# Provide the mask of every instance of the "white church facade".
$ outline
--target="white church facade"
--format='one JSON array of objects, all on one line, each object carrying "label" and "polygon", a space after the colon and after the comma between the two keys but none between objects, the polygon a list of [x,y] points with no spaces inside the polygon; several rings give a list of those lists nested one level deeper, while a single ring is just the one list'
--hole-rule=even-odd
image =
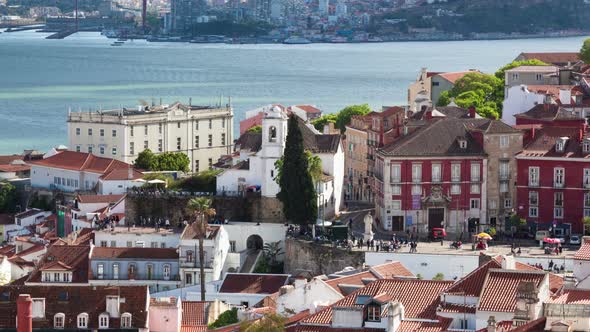
[{"label": "white church facade", "polygon": [[[275,180],[277,172],[275,165],[276,161],[282,157],[286,142],[288,115],[278,107],[274,107],[265,113],[262,122],[262,129],[260,133],[246,132],[236,142],[235,151],[230,160],[226,160],[224,165],[219,168],[225,169],[217,177],[217,194],[234,195],[242,195],[247,191],[259,191],[263,197],[275,198],[281,188]],[[334,134],[323,134],[319,132],[311,125],[298,118],[299,126],[303,136],[304,148],[320,158],[322,162],[323,177],[316,184],[316,190],[318,194],[318,217],[327,219],[339,214],[340,207],[342,203],[342,195],[344,175],[344,154],[340,135]]]}]

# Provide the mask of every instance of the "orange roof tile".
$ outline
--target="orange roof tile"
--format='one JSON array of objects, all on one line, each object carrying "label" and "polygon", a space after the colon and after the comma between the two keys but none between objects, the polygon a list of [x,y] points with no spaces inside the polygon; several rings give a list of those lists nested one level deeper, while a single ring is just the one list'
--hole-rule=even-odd
[{"label": "orange roof tile", "polygon": [[590,290],[586,289],[566,289],[559,294],[546,301],[547,303],[564,304],[577,304],[590,305]]},{"label": "orange roof tile", "polygon": [[72,283],[88,283],[89,259],[90,246],[72,245],[53,245],[48,248],[47,252],[43,257],[38,264],[38,269],[32,272],[27,282],[41,282],[41,275],[40,271],[46,266],[52,265],[55,262],[60,262],[65,265],[70,267],[73,270]]},{"label": "orange roof tile", "polygon": [[539,271],[525,271],[507,270],[491,269],[488,273],[479,301],[478,307],[478,311],[508,312],[513,312],[516,305],[516,300],[517,290],[521,282],[533,282],[537,288],[547,276],[545,272]]},{"label": "orange roof tile", "polygon": [[104,174],[114,169],[123,169],[127,170],[133,166],[121,161],[109,158],[98,157],[88,153],[69,151],[64,151],[45,159],[30,161],[30,165],[35,165],[62,169],[80,171],[86,171],[95,173]]},{"label": "orange roof tile", "polygon": [[339,287],[339,285],[349,285],[364,286],[365,284],[362,279],[376,279],[375,275],[369,271],[366,271],[354,274],[337,278],[327,280],[324,282],[343,295],[347,295],[344,290]]},{"label": "orange roof tile", "polygon": [[200,331],[201,327],[207,328],[207,316],[206,312],[209,302],[195,301],[182,301],[182,331]]},{"label": "orange roof tile", "polygon": [[495,260],[491,260],[477,268],[467,275],[459,280],[446,290],[445,289],[445,293],[475,297],[479,297],[481,293],[487,274],[490,269],[496,269],[501,268],[501,264]]},{"label": "orange roof tile", "polygon": [[590,237],[583,237],[583,242],[581,246],[574,256],[574,259],[579,260],[590,260]]},{"label": "orange roof tile", "polygon": [[288,282],[288,275],[243,274],[233,273],[228,273],[225,278],[219,290],[220,293],[237,293],[260,294],[271,294],[276,292]]},{"label": "orange roof tile", "polygon": [[369,270],[376,276],[381,279],[397,277],[414,277],[414,274],[409,270],[400,262],[394,261],[395,262],[390,262],[379,265],[373,266]]},{"label": "orange roof tile", "polygon": [[476,70],[475,71],[471,71],[451,72],[441,73],[437,75],[441,77],[454,84],[456,81],[463,77],[467,74],[472,73],[482,73]]}]

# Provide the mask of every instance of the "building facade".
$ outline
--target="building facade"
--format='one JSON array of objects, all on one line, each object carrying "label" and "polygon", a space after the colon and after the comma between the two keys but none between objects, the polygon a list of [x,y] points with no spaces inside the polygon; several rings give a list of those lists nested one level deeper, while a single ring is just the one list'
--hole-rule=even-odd
[{"label": "building facade", "polygon": [[[218,280],[222,278],[222,271],[227,257],[230,250],[230,245],[227,233],[223,226],[214,225],[208,225],[203,243],[203,247],[205,254],[204,269],[205,267],[205,283],[212,281]],[[198,236],[192,225],[188,225],[184,230],[182,234],[178,251],[179,253],[180,276],[183,287],[200,284],[200,275],[199,244]]]},{"label": "building facade", "polygon": [[79,152],[86,152],[119,160],[131,164],[143,150],[149,149],[156,154],[166,152],[182,152],[188,155],[190,162],[189,168],[193,173],[209,169],[220,156],[231,153],[231,149],[233,145],[233,110],[229,104],[224,107],[216,107],[185,105],[177,102],[171,105],[145,106],[135,110],[128,109],[92,112],[70,112],[68,116],[68,126],[69,148]]}]

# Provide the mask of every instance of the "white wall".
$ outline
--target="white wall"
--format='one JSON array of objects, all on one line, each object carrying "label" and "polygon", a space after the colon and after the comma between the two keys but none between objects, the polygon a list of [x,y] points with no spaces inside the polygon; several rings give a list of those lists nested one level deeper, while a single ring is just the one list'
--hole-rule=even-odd
[{"label": "white wall", "polygon": [[503,102],[502,121],[510,125],[515,125],[516,121],[513,115],[526,112],[538,104],[543,104],[544,99],[544,95],[531,92],[529,92],[525,85],[516,86],[510,87],[506,96]]},{"label": "white wall", "polygon": [[[49,189],[53,185],[66,192],[74,192],[78,190],[85,190],[85,182],[88,181],[90,188],[87,189],[92,189],[102,174],[64,170],[63,169],[53,168],[36,165],[31,165],[31,186],[35,188],[40,188]],[[58,185],[54,183],[54,177],[59,177],[61,178],[78,180],[78,187],[63,185],[65,184]]]},{"label": "white wall", "polygon": [[[145,243],[145,247],[150,247],[151,242],[157,242],[159,249],[161,241],[165,243],[167,248],[177,248],[180,241],[180,234],[176,233],[148,233],[134,232],[132,227],[130,232],[111,232],[107,230],[103,231],[96,231],[94,244],[99,247],[102,241],[107,241],[107,245],[111,247],[111,241],[116,241],[116,247],[127,247],[127,242],[131,241],[135,247],[136,241],[142,241]],[[127,229],[123,227],[118,227],[117,230]]]},{"label": "white wall", "polygon": [[235,248],[237,252],[247,249],[247,240],[249,236],[256,234],[260,236],[265,244],[278,241],[281,241],[281,245],[284,250],[286,232],[287,228],[284,224],[264,223],[257,225],[257,223],[243,222],[237,222],[235,223],[224,224],[223,226],[227,232],[229,241],[235,241]]},{"label": "white wall", "polygon": [[122,194],[126,192],[128,188],[138,187],[142,186],[137,182],[125,180],[121,180],[111,181],[100,180],[100,187],[99,191],[101,195],[118,194]]},{"label": "white wall", "polygon": [[343,298],[343,296],[324,282],[316,278],[315,278],[308,282],[304,279],[296,279],[294,286],[287,286],[287,291],[285,294],[278,296],[276,300],[277,310],[278,313],[289,316],[293,312],[297,313],[309,309],[313,314],[318,306],[328,306]]}]

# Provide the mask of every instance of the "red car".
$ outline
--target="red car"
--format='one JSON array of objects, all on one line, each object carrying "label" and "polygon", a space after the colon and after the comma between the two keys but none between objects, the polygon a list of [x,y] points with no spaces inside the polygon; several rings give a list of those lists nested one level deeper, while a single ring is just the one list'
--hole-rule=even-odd
[{"label": "red car", "polygon": [[442,228],[432,228],[430,231],[429,235],[429,239],[432,241],[438,241],[445,238],[447,236],[446,231]]}]

